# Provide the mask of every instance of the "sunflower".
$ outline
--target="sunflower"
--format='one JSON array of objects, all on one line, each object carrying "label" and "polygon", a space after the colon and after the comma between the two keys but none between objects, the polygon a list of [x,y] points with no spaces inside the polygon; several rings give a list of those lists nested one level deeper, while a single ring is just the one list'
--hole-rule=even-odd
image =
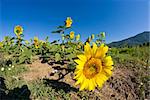
[{"label": "sunflower", "polygon": [[62,45],[61,47],[63,52],[65,49],[65,45]]},{"label": "sunflower", "polygon": [[101,32],[101,37],[104,38],[105,38],[105,32]]},{"label": "sunflower", "polygon": [[76,37],[76,41],[80,40],[80,35],[79,33]]},{"label": "sunflower", "polygon": [[78,81],[74,84],[76,85],[80,84],[80,90],[86,89],[90,90],[90,91],[95,89],[97,86],[101,88],[105,81],[112,75],[113,63],[111,56],[106,56],[107,50],[108,52],[108,47],[103,44],[99,47],[94,43],[93,42],[93,47],[91,48],[89,43],[85,43],[87,44],[84,47],[84,54],[78,55],[76,56],[80,59],[76,59],[75,61],[78,65],[77,64],[75,72],[75,76],[74,78]]},{"label": "sunflower", "polygon": [[67,28],[71,27],[72,23],[72,21],[71,17],[67,17],[66,21],[65,22]]},{"label": "sunflower", "polygon": [[27,44],[28,46],[29,42],[28,40],[27,40],[25,40],[25,44]]},{"label": "sunflower", "polygon": [[34,37],[34,42],[35,48],[39,48],[39,42],[38,37]]},{"label": "sunflower", "polygon": [[88,43],[92,42],[91,41],[91,37],[89,36],[87,40]]},{"label": "sunflower", "polygon": [[34,43],[37,43],[39,41],[38,38],[39,37],[34,37]]},{"label": "sunflower", "polygon": [[21,26],[17,25],[16,27],[15,25],[14,32],[17,36],[21,36],[19,35],[23,33],[23,28]]},{"label": "sunflower", "polygon": [[0,42],[0,48],[3,48],[3,44],[4,43]]},{"label": "sunflower", "polygon": [[73,39],[74,37],[74,32],[72,30],[70,33],[70,39]]},{"label": "sunflower", "polygon": [[94,39],[95,37],[93,33],[91,36],[91,39]]}]

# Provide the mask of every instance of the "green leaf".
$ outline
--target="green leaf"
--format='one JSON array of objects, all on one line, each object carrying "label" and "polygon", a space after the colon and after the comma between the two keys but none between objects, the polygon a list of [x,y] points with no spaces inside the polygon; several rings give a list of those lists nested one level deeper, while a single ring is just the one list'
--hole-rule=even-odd
[{"label": "green leaf", "polygon": [[59,53],[56,53],[55,56],[55,60],[56,62],[61,60],[61,57]]},{"label": "green leaf", "polygon": [[45,41],[48,42],[49,37],[47,36],[46,35]]},{"label": "green leaf", "polygon": [[61,28],[65,28],[65,26],[58,26],[57,29]]},{"label": "green leaf", "polygon": [[27,57],[21,56],[19,58],[19,62],[20,64],[24,62],[25,62],[26,58]]},{"label": "green leaf", "polygon": [[52,33],[60,33],[64,30],[59,29],[61,30],[52,31]]}]

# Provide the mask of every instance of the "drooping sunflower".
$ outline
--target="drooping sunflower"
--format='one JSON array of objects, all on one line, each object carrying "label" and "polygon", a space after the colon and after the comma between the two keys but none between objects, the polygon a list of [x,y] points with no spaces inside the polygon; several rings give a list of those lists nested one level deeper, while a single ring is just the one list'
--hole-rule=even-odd
[{"label": "drooping sunflower", "polygon": [[67,28],[71,27],[72,23],[72,21],[71,17],[67,17],[66,21],[65,22]]},{"label": "drooping sunflower", "polygon": [[23,29],[20,25],[16,25],[18,26],[16,26],[15,25],[14,32],[17,36],[19,36],[23,33]]},{"label": "drooping sunflower", "polygon": [[79,33],[76,37],[76,41],[80,40],[80,35]]},{"label": "drooping sunflower", "polygon": [[74,78],[78,81],[74,84],[76,85],[80,84],[80,90],[86,89],[92,91],[90,90],[94,90],[97,86],[101,88],[105,81],[112,75],[113,63],[111,56],[106,56],[107,50],[108,52],[108,47],[103,44],[99,47],[94,43],[92,49],[89,43],[85,43],[87,44],[84,47],[84,54],[79,55],[76,57],[80,58],[75,60],[75,61],[78,65],[77,64],[75,72],[75,76]]},{"label": "drooping sunflower", "polygon": [[72,30],[70,33],[70,39],[73,39],[74,37],[74,32]]}]

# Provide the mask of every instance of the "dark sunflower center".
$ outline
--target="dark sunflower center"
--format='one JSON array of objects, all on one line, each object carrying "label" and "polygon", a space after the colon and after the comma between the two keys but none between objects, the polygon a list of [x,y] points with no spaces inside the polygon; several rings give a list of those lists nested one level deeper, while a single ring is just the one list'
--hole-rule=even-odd
[{"label": "dark sunflower center", "polygon": [[91,58],[89,61],[88,60],[84,66],[83,72],[86,78],[91,79],[92,78],[100,72],[102,67],[101,60],[99,59]]},{"label": "dark sunflower center", "polygon": [[20,30],[16,30],[16,33],[20,34],[18,33],[22,32]]}]

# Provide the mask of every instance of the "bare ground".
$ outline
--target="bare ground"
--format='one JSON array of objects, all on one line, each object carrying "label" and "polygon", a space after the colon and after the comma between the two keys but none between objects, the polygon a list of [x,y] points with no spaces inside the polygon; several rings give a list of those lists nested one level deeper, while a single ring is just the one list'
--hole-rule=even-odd
[{"label": "bare ground", "polygon": [[[133,71],[125,67],[124,68],[120,67],[116,67],[113,72],[113,74],[111,78],[105,83],[102,89],[97,89],[93,92],[91,92],[85,91],[85,92],[91,100],[95,99],[100,100],[98,99],[105,100],[135,100],[139,99],[138,95],[137,94],[137,85],[135,81],[136,77]],[[45,78],[51,80],[55,82],[55,80],[58,82],[62,82],[68,85],[71,85],[68,87],[72,87],[77,89],[80,87],[78,86],[74,87],[75,80],[73,80],[73,72],[70,72],[68,71],[62,66],[58,64],[55,64],[51,66],[49,64],[45,63],[41,63],[41,61],[39,60],[37,60],[31,64],[27,65],[28,67],[29,65],[29,71],[22,74],[23,79],[27,81],[32,81],[37,79],[41,79]],[[68,93],[70,94],[72,100],[81,99],[82,97],[81,95],[75,92],[72,91]],[[57,70],[58,69],[56,73],[53,73],[54,69],[55,71],[57,66]]]},{"label": "bare ground", "polygon": [[26,72],[21,75],[21,78],[22,76],[24,80],[27,81],[32,81],[37,79],[41,79],[49,76],[50,73],[52,68],[51,69],[51,65],[50,67],[47,63],[41,63],[41,61],[39,60],[37,60],[31,64],[26,65],[29,67],[29,71]]}]

